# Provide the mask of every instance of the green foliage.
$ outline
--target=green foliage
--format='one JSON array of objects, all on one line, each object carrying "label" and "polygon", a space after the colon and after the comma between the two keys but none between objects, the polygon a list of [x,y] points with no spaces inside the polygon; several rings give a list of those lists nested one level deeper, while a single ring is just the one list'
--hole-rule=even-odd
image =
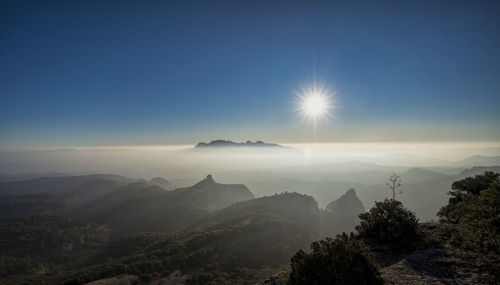
[{"label": "green foliage", "polygon": [[477,252],[490,253],[494,253],[500,256],[500,184],[493,184],[487,189],[483,191],[477,196],[469,198],[466,203],[462,203],[460,206],[465,207],[467,204],[467,211],[464,211],[464,215],[459,220],[459,230],[457,233],[460,237],[462,248],[469,249]]},{"label": "green foliage", "polygon": [[197,230],[212,230],[221,229],[256,221],[281,221],[285,220],[296,224],[312,233],[317,233],[320,213],[316,200],[310,196],[293,192],[285,192],[273,195],[236,203],[216,212],[194,225]]},{"label": "green foliage", "polygon": [[[317,236],[320,211],[313,197],[296,193],[283,193],[267,197],[239,202],[210,214],[188,228],[187,232],[167,233],[150,233],[138,232],[121,236],[112,236],[113,240],[108,240],[108,231],[106,227],[53,216],[43,216],[5,220],[1,223],[0,256],[1,284],[83,284],[96,280],[119,276],[132,276],[141,282],[155,281],[175,273],[188,284],[253,284],[280,271],[300,247],[305,248]],[[113,205],[113,215],[106,216],[127,226],[131,219],[123,220],[124,216],[139,212],[152,204],[166,206],[171,199],[160,199],[164,194],[156,196],[157,190],[146,188],[139,191],[132,187],[130,192],[149,197],[128,203],[120,200],[130,195],[116,197],[120,205],[130,205],[117,212]],[[173,207],[174,211],[168,213],[172,215],[169,219],[163,219],[164,215],[148,215],[154,223],[183,222],[182,212]],[[143,228],[152,225],[149,219],[143,217],[136,220],[147,225],[133,224],[133,228]],[[105,207],[106,203],[95,202],[97,208]],[[168,195],[181,195],[171,190]],[[188,207],[181,204],[182,208],[191,211]]]},{"label": "green foliage", "polygon": [[[294,252],[305,244],[309,237],[294,225],[270,222],[258,221],[246,225],[230,227],[220,230],[174,234],[146,233],[135,233],[121,237],[111,242],[95,260],[98,265],[83,268],[66,280],[81,283],[114,276],[120,274],[131,274],[141,276],[149,274],[153,277],[178,270],[182,272],[195,272],[188,281],[194,284],[231,284],[232,281],[241,280],[251,284],[256,283],[258,274],[256,270],[268,267],[276,267],[286,262]],[[247,270],[242,271],[243,268],[251,270],[252,274],[244,274]]]},{"label": "green foliage", "polygon": [[28,256],[41,258],[49,260],[57,261],[74,252],[85,249],[97,247],[107,241],[108,235],[108,230],[105,226],[78,222],[59,216],[33,216],[31,217],[18,218],[7,220],[2,220],[0,223],[0,251],[5,255],[20,257]]},{"label": "green foliage", "polygon": [[69,193],[65,193],[61,194],[41,194],[19,195],[0,195],[0,218],[3,219],[27,216],[44,215],[50,215],[61,214],[69,210],[76,199],[75,196]]},{"label": "green foliage", "polygon": [[487,171],[484,174],[466,178],[455,182],[452,185],[452,189],[448,194],[450,195],[449,204],[441,208],[437,214],[440,218],[441,222],[457,224],[459,222],[460,218],[467,214],[467,207],[463,205],[469,204],[471,199],[479,195],[481,191],[486,189],[495,183],[500,183],[500,174]]},{"label": "green foliage", "polygon": [[151,274],[153,280],[164,274],[176,271],[185,272],[192,272],[187,282],[191,284],[252,284],[270,275],[258,275],[262,272],[273,272],[265,268],[277,268],[288,261],[298,248],[302,248],[311,242],[312,234],[308,229],[315,230],[318,212],[316,201],[312,197],[293,193],[285,193],[274,196],[237,203],[220,211],[216,211],[206,219],[194,226],[191,232],[172,234],[148,233],[134,233],[115,239],[95,259],[94,264],[100,264],[82,269],[66,280],[81,283],[113,276],[117,274],[131,274],[141,276]]},{"label": "green foliage", "polygon": [[495,283],[500,282],[500,178],[500,174],[491,172],[486,172],[482,175],[478,175],[460,180],[453,183],[452,190],[449,194],[452,196],[449,200],[449,204],[441,209],[438,213],[442,222],[457,224],[450,240],[451,244],[462,249],[469,250],[480,254],[476,261],[483,271],[486,278]]},{"label": "green foliage", "polygon": [[490,279],[495,282],[500,282],[500,188],[500,184],[492,184],[488,189],[481,191],[479,195],[475,196],[470,196],[457,204],[456,208],[463,214],[458,220],[458,225],[457,230],[453,233],[451,241],[454,245],[464,249],[474,251],[482,254],[479,262]]},{"label": "green foliage", "polygon": [[29,284],[55,284],[54,280],[60,277],[61,272],[85,265],[90,257],[96,253],[108,240],[108,230],[105,226],[73,221],[59,216],[31,216],[0,221],[0,253],[0,284],[16,284],[20,283]]},{"label": "green foliage", "polygon": [[338,236],[334,239],[329,238],[312,243],[311,247],[312,251],[309,254],[301,250],[295,254],[291,261],[291,271],[288,284],[292,285],[299,284],[343,284],[347,285],[352,284],[383,284],[378,267],[375,264],[373,255],[363,242],[347,236],[345,233]]},{"label": "green foliage", "polygon": [[416,235],[418,220],[413,212],[403,207],[402,203],[396,200],[390,199],[386,199],[381,202],[375,202],[375,206],[368,212],[359,215],[361,222],[356,228],[362,238],[370,242],[391,246],[395,246],[404,244],[415,239]]}]

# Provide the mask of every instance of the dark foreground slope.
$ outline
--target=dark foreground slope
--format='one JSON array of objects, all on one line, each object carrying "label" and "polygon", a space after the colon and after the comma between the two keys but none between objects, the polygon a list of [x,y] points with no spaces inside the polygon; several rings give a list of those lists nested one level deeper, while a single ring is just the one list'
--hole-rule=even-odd
[{"label": "dark foreground slope", "polygon": [[485,284],[485,280],[481,278],[480,270],[474,261],[477,257],[474,253],[462,251],[446,246],[451,234],[451,225],[441,224],[419,224],[419,231],[423,239],[417,246],[415,250],[407,253],[395,254],[392,252],[380,250],[374,250],[378,262],[380,262],[382,275],[387,284],[406,284],[410,285],[417,284]]},{"label": "dark foreground slope", "polygon": [[[472,284],[488,284],[481,275],[479,265],[473,261],[478,259],[475,253],[458,250],[447,245],[452,231],[451,225],[441,224],[433,224],[425,223],[418,225],[418,231],[419,239],[414,241],[412,250],[397,250],[380,247],[372,248],[372,252],[375,254],[376,260],[379,265],[385,284],[418,285]],[[285,269],[257,283],[259,285],[285,285],[288,281],[289,269]]]}]

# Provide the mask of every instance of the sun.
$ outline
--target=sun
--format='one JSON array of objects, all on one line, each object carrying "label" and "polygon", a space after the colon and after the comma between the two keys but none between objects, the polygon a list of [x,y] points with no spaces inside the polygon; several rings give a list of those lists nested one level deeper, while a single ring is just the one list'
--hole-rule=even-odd
[{"label": "sun", "polygon": [[318,121],[324,117],[332,115],[334,108],[334,102],[333,93],[327,88],[323,85],[317,86],[315,84],[310,87],[303,89],[295,94],[298,96],[298,109],[301,116],[305,119],[313,121],[315,130],[316,130]]},{"label": "sun", "polygon": [[303,98],[303,107],[304,113],[308,116],[312,118],[315,118],[320,117],[326,113],[329,107],[329,104],[327,98],[321,94],[311,94]]}]

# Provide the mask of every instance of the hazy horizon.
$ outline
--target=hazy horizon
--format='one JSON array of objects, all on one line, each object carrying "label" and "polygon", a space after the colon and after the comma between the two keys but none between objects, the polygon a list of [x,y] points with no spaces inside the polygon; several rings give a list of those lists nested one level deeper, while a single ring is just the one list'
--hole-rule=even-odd
[{"label": "hazy horizon", "polygon": [[311,166],[318,166],[332,164],[342,164],[356,161],[394,167],[458,167],[461,160],[475,156],[500,157],[500,144],[494,143],[339,143],[331,144],[285,144],[289,149],[244,148],[238,149],[225,147],[213,149],[195,149],[193,145],[147,146],[89,147],[72,148],[1,150],[0,173],[47,173],[51,172],[72,173],[96,173],[103,172],[141,177],[166,176],[174,179],[178,176],[192,176],[221,171],[272,171],[285,172],[294,167],[305,167],[299,173]]}]

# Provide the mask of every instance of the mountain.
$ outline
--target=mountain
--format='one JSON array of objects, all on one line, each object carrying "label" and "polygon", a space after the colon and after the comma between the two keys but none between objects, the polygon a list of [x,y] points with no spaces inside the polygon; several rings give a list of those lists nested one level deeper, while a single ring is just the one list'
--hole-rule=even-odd
[{"label": "mountain", "polygon": [[108,225],[114,233],[123,233],[135,231],[175,232],[207,215],[211,212],[220,209],[237,202],[255,198],[245,185],[239,184],[220,184],[214,181],[210,174],[206,178],[192,186],[169,191],[157,186],[151,186],[145,183],[135,182],[80,206],[72,214],[77,217],[85,217],[91,221]]},{"label": "mountain", "polygon": [[190,229],[201,231],[210,230],[217,230],[231,225],[231,227],[245,225],[264,220],[275,221],[283,221],[296,224],[312,233],[316,234],[318,229],[317,225],[320,212],[316,200],[312,197],[304,194],[284,192],[282,193],[241,202],[239,202],[211,214],[204,219],[191,226]]},{"label": "mountain", "polygon": [[24,173],[14,174],[0,173],[0,183],[6,182],[10,182],[26,180],[43,177],[53,177],[68,176],[68,174],[59,172],[38,172],[36,173]]},{"label": "mountain", "polygon": [[500,166],[494,166],[490,167],[482,166],[477,166],[475,167],[471,167],[473,168],[463,170],[460,174],[456,175],[458,176],[458,178],[472,177],[476,175],[484,174],[484,172],[489,171],[497,173],[500,173]]},{"label": "mountain", "polygon": [[500,156],[488,156],[476,155],[464,159],[459,161],[456,161],[452,163],[455,166],[473,167],[474,166],[500,166]]},{"label": "mountain", "polygon": [[342,213],[348,215],[354,215],[356,216],[365,211],[364,205],[358,197],[357,197],[355,189],[352,188],[347,191],[340,197],[336,200],[331,202],[327,205],[326,210],[331,212],[340,214]]},{"label": "mountain", "polygon": [[109,180],[122,183],[126,183],[131,181],[131,179],[118,175],[104,174],[96,174],[92,175],[73,176],[53,177],[43,177],[20,181],[8,182],[0,183],[0,194],[10,194],[17,195],[41,193],[62,193],[74,191],[86,183],[96,180]]},{"label": "mountain", "polygon": [[404,183],[416,183],[430,180],[442,178],[447,177],[447,175],[421,168],[412,168],[407,171],[402,173],[401,173],[400,177]]},{"label": "mountain", "polygon": [[357,197],[355,189],[351,189],[336,200],[329,203],[325,209],[323,220],[323,223],[326,223],[323,228],[329,236],[342,232],[350,232],[354,231],[354,226],[359,224],[359,214],[365,212],[365,208],[361,200]]},{"label": "mountain", "polygon": [[71,193],[75,195],[81,202],[88,201],[92,200],[106,194],[114,191],[123,185],[122,181],[111,180],[107,179],[98,179],[87,182],[80,186]]},{"label": "mountain", "polygon": [[[95,265],[77,269],[76,274],[67,276],[61,281],[83,283],[99,279],[109,278],[125,273],[138,276],[148,274],[159,284],[253,284],[260,279],[281,269],[298,249],[307,247],[316,237],[318,218],[320,214],[316,201],[310,196],[294,193],[283,193],[239,202],[220,210],[213,212],[187,228],[181,233],[168,234],[162,233],[133,233],[118,238],[109,243],[98,256],[94,258]],[[181,283],[170,283],[172,276],[185,281]]]},{"label": "mountain", "polygon": [[96,214],[96,213],[104,211],[108,209],[116,207],[129,200],[150,194],[145,190],[142,189],[146,189],[150,186],[144,182],[133,182],[118,188],[114,190],[94,199],[73,207],[70,213],[70,216],[78,218],[82,218],[86,219]]},{"label": "mountain", "polygon": [[[281,269],[299,248],[306,248],[317,236],[319,211],[316,201],[310,196],[294,193],[283,193],[271,196],[237,202],[219,210],[209,213],[182,232],[172,233],[136,232],[109,239],[107,227],[55,216],[39,216],[0,221],[0,248],[3,252],[0,283],[29,284],[43,282],[49,284],[82,284],[96,280],[108,278],[107,281],[117,280],[125,275],[145,283],[156,280],[158,284],[241,284],[252,284]],[[126,192],[129,197],[153,197],[171,210],[169,215],[162,217],[162,223],[168,223],[172,220],[183,220],[182,214],[165,205],[164,197],[171,197],[173,192],[178,192],[176,198],[181,200],[191,198],[192,192],[215,193],[223,190],[211,191],[219,184],[209,177],[199,183],[180,191],[169,191],[137,181],[114,192]],[[135,208],[120,212],[120,218],[130,221],[129,216],[138,214]],[[171,283],[173,277],[185,281],[180,283]],[[245,187],[238,186],[232,190],[237,192]],[[230,185],[224,185],[225,190],[229,191]],[[126,199],[125,204],[131,206],[138,201],[128,204]],[[113,192],[103,196],[112,196]],[[99,222],[106,221],[100,217]]]},{"label": "mountain", "polygon": [[249,140],[246,142],[235,142],[227,140],[214,140],[208,143],[202,142],[201,142],[196,145],[195,148],[201,148],[222,147],[264,147],[281,148],[285,148],[285,147],[278,144],[272,143],[266,143],[262,141],[257,141],[253,142]]},{"label": "mountain", "polygon": [[165,179],[161,177],[154,177],[149,181],[149,185],[154,186],[158,186],[164,189],[169,191],[175,189],[174,185]]},{"label": "mountain", "polygon": [[295,178],[280,178],[262,181],[246,182],[244,183],[249,186],[256,195],[261,196],[267,196],[285,191],[304,193],[313,196],[319,203],[321,207],[326,207],[324,206],[344,193],[345,189],[362,187],[363,184],[350,182],[323,180],[318,181],[308,180],[302,180]]},{"label": "mountain", "polygon": [[[53,192],[19,195],[10,194],[0,195],[0,218],[5,218],[20,217],[34,215],[54,215],[52,214],[64,215],[68,214],[80,205],[113,191],[124,185],[124,181],[120,181],[103,179],[99,177],[110,177],[108,176],[89,176],[85,177],[73,177],[73,179],[65,179],[62,184],[58,184],[61,179],[37,179],[16,183],[13,188],[22,189],[28,192],[43,190],[57,190]],[[37,188],[36,182],[42,181],[41,187]],[[85,181],[98,177],[96,180]],[[7,189],[12,189],[10,183]],[[66,192],[59,192],[64,190],[69,190]]]},{"label": "mountain", "polygon": [[436,158],[430,157],[421,156],[408,153],[392,153],[377,157],[377,161],[382,164],[386,165],[397,166],[411,166],[409,165],[422,167],[435,166],[441,166],[448,165],[449,161]]},{"label": "mountain", "polygon": [[296,193],[283,193],[270,196],[239,202],[211,214],[187,228],[196,232],[234,232],[233,236],[223,247],[227,249],[227,254],[223,249],[221,255],[236,254],[241,256],[255,264],[264,265],[277,265],[287,261],[294,249],[302,248],[317,237],[320,212],[313,197]]},{"label": "mountain", "polygon": [[183,188],[179,188],[173,191],[177,196],[177,201],[187,203],[191,205],[211,211],[217,210],[239,201],[253,199],[254,197],[253,193],[243,184],[221,184],[214,181],[212,175],[208,175],[206,178],[192,186]]}]

